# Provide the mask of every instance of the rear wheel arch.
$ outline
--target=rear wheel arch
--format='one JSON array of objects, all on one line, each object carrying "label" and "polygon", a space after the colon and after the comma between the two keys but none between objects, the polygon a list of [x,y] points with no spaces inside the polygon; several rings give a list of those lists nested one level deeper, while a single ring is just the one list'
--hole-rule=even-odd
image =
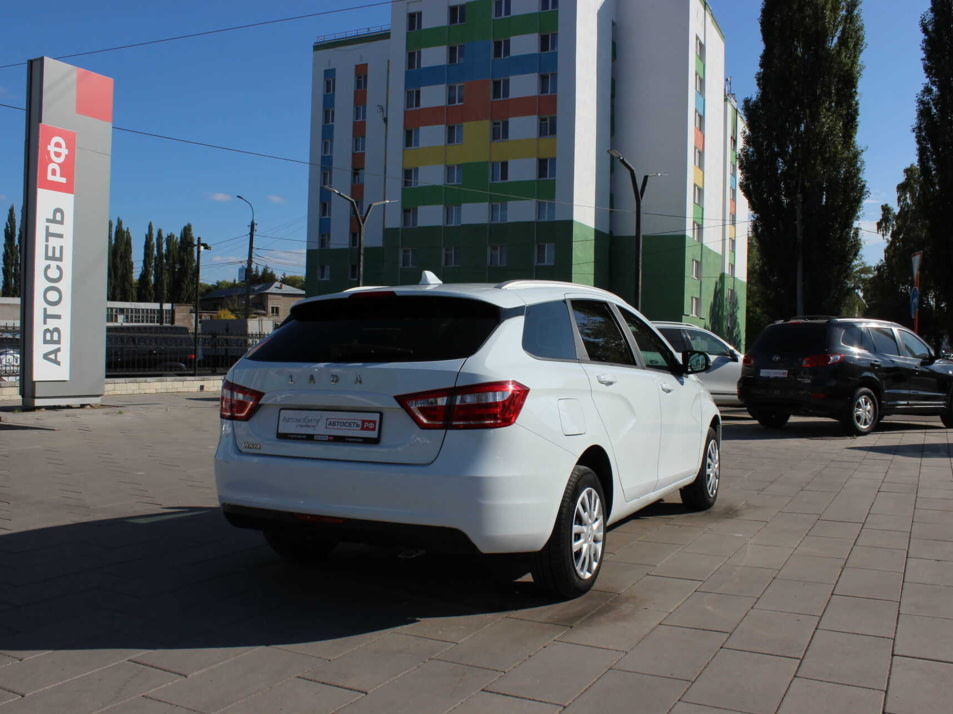
[{"label": "rear wheel arch", "polygon": [[859,380],[855,388],[866,388],[872,391],[876,397],[882,410],[884,406],[884,397],[881,382],[874,377],[867,375]]},{"label": "rear wheel arch", "polygon": [[611,462],[607,453],[601,446],[592,445],[578,458],[577,465],[586,466],[596,474],[601,484],[606,502],[605,512],[607,518],[611,513],[614,499],[613,474]]}]

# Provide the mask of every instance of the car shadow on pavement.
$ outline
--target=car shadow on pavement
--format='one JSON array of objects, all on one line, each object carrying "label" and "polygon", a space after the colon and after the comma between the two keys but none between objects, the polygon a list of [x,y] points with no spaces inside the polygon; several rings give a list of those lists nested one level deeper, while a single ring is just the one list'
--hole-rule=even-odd
[{"label": "car shadow on pavement", "polygon": [[751,419],[745,422],[735,421],[723,424],[723,439],[728,440],[766,440],[789,439],[865,439],[880,434],[898,432],[909,432],[925,430],[944,430],[938,418],[935,423],[930,422],[896,421],[884,420],[868,437],[853,437],[846,435],[840,423],[832,419],[816,419],[800,418],[791,421],[781,428],[766,428]]},{"label": "car shadow on pavement", "polygon": [[914,443],[909,444],[861,445],[848,447],[850,450],[854,450],[914,458],[939,458],[948,459],[953,458],[953,446],[947,443]]},{"label": "car shadow on pavement", "polygon": [[552,602],[526,580],[515,581],[526,569],[525,559],[419,554],[388,548],[341,545],[322,566],[310,568],[285,563],[271,552],[258,532],[231,528],[215,508],[185,508],[136,517],[78,523],[13,533],[0,537],[0,652],[116,648],[125,649],[216,648],[301,643],[337,639],[398,627],[424,618],[447,617],[532,608]]}]

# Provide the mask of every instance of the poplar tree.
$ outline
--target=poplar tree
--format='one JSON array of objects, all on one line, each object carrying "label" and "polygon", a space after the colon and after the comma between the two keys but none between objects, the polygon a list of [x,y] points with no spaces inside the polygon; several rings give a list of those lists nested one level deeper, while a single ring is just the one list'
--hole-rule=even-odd
[{"label": "poplar tree", "polygon": [[108,222],[107,245],[107,300],[111,301],[115,300],[116,289],[115,266],[114,228],[112,218]]},{"label": "poplar tree", "polygon": [[756,77],[757,94],[742,103],[747,122],[746,142],[740,154],[741,186],[754,216],[750,231],[760,257],[753,280],[759,280],[766,303],[762,306],[770,319],[789,317],[795,313],[839,315],[851,291],[851,271],[862,244],[855,224],[867,193],[863,175],[862,152],[855,141],[858,125],[858,84],[862,68],[860,57],[865,43],[859,0],[763,0],[760,23],[764,47]]},{"label": "poplar tree", "polygon": [[179,241],[174,233],[170,233],[166,236],[165,245],[165,253],[164,257],[165,269],[166,300],[170,303],[181,302],[176,293],[176,288],[179,272],[177,264],[179,249]]},{"label": "poplar tree", "polygon": [[4,236],[2,270],[2,286],[0,286],[0,297],[20,297],[20,250],[15,211],[11,204],[4,230]]},{"label": "poplar tree", "polygon": [[141,302],[153,302],[154,297],[153,273],[155,248],[154,227],[150,221],[144,241],[142,267],[139,275],[137,287],[137,300]]},{"label": "poplar tree", "polygon": [[155,252],[153,259],[154,271],[154,299],[160,303],[167,303],[167,271],[165,257],[165,242],[162,228],[157,231],[156,239]]},{"label": "poplar tree", "polygon": [[920,201],[925,221],[924,254],[921,266],[921,274],[938,276],[934,281],[939,311],[945,314],[945,331],[947,335],[953,334],[953,259],[953,239],[950,234],[949,222],[953,212],[953,50],[953,0],[931,0],[930,8],[921,18],[923,65],[926,81],[917,98],[917,115],[914,129],[920,178]]},{"label": "poplar tree", "polygon": [[118,258],[119,279],[118,294],[118,300],[129,302],[136,300],[136,286],[134,274],[134,267],[132,237],[130,228],[124,227],[121,234],[117,234],[117,241],[119,245]]}]

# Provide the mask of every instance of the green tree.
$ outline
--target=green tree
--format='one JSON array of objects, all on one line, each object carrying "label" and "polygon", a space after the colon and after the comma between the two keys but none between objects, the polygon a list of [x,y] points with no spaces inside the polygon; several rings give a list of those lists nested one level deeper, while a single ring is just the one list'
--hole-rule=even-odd
[{"label": "green tree", "polygon": [[742,103],[748,126],[740,158],[741,186],[754,216],[751,232],[761,256],[756,266],[763,290],[763,309],[772,320],[796,313],[839,314],[848,296],[851,270],[862,245],[855,225],[866,193],[861,152],[856,142],[858,122],[858,91],[864,36],[859,0],[763,0],[760,23],[764,48],[756,77],[758,93]]},{"label": "green tree", "polygon": [[158,302],[163,303],[167,303],[167,267],[165,259],[165,244],[163,232],[161,228],[157,231],[155,250],[155,254],[153,259],[154,271],[154,299]]},{"label": "green tree", "polygon": [[[761,276],[762,275],[760,253],[756,242],[753,237],[749,236],[748,243],[748,273],[745,332],[747,345],[751,345],[765,327],[772,321],[766,306],[767,299]],[[739,349],[746,349],[746,345],[734,344]]]},{"label": "green tree", "polygon": [[305,277],[302,275],[292,275],[282,274],[279,279],[283,284],[299,289],[304,290],[305,288]]},{"label": "green tree", "polygon": [[112,219],[108,221],[107,244],[107,300],[115,300],[116,283],[115,272],[115,266],[114,227]]},{"label": "green tree", "polygon": [[144,240],[142,267],[140,273],[137,286],[137,300],[141,302],[153,302],[155,296],[153,280],[155,244],[154,229],[152,222],[150,222]]},{"label": "green tree", "polygon": [[917,115],[914,129],[920,176],[920,200],[925,221],[924,252],[921,270],[921,293],[925,293],[923,279],[932,275],[943,279],[930,280],[937,302],[936,307],[941,314],[945,314],[943,330],[947,336],[953,334],[953,310],[949,309],[953,304],[953,240],[950,234],[949,222],[953,212],[953,51],[953,0],[931,0],[930,7],[921,18],[923,65],[926,81],[917,98]]},{"label": "green tree", "polygon": [[117,218],[117,230],[114,236],[114,243],[117,247],[117,268],[118,272],[117,299],[126,302],[130,302],[136,299],[132,237],[130,229],[125,227],[118,231],[119,220]]},{"label": "green tree", "polygon": [[165,272],[165,295],[166,301],[170,303],[181,302],[177,297],[176,289],[179,271],[177,265],[177,261],[179,250],[179,243],[178,239],[174,233],[170,233],[166,236],[165,243],[165,252],[164,256]]},{"label": "green tree", "polygon": [[2,271],[2,288],[0,288],[0,297],[20,297],[21,289],[20,283],[21,273],[20,243],[14,206],[11,204],[4,230],[4,237]]},{"label": "green tree", "polygon": [[175,302],[192,302],[194,299],[196,283],[195,239],[191,224],[186,224],[179,235],[178,249],[176,255],[176,271],[172,289]]}]

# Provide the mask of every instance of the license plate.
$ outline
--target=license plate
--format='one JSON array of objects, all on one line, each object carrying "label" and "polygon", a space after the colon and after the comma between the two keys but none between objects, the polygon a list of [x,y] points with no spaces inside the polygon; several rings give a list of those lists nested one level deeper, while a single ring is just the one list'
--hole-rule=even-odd
[{"label": "license plate", "polygon": [[279,413],[277,432],[277,439],[339,443],[380,443],[381,413],[335,411],[329,410],[302,410],[282,409]]},{"label": "license plate", "polygon": [[786,378],[788,375],[788,370],[776,369],[761,369],[758,376],[769,378]]}]

